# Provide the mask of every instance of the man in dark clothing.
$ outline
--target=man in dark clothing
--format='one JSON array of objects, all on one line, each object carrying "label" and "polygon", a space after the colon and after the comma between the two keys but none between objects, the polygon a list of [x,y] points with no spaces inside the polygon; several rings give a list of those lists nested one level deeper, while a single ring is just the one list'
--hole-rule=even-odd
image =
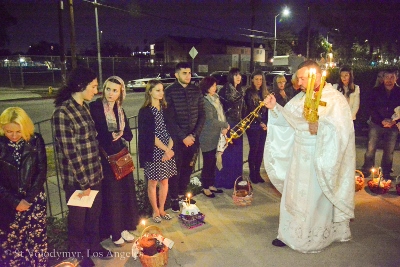
[{"label": "man in dark clothing", "polygon": [[205,119],[205,115],[203,97],[201,91],[195,86],[190,84],[191,76],[191,69],[188,63],[177,63],[175,71],[176,82],[166,88],[165,95],[167,103],[166,116],[166,124],[174,142],[174,149],[177,168],[177,175],[170,178],[169,183],[169,190],[172,202],[171,207],[173,212],[179,212],[179,198],[184,198],[185,192],[190,181],[190,177],[193,167],[192,161],[198,149],[199,145],[198,138],[202,129]]},{"label": "man in dark clothing", "polygon": [[369,132],[367,150],[365,154],[365,160],[362,168],[364,173],[370,174],[370,170],[375,164],[375,154],[379,140],[383,139],[383,152],[381,164],[383,175],[385,179],[391,179],[390,174],[394,150],[399,132],[398,128],[396,126],[396,122],[391,119],[395,108],[400,105],[400,87],[396,85],[397,75],[395,70],[385,71],[383,84],[377,88],[373,90],[370,99],[370,103],[369,110],[370,108]]}]

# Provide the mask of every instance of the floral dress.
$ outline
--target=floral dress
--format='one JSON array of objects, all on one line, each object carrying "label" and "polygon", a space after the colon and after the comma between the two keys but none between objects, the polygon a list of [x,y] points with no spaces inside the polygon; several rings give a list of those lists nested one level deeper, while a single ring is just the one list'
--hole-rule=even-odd
[{"label": "floral dress", "polygon": [[[8,229],[0,229],[0,250],[1,254],[0,259],[0,266],[4,267],[8,266],[12,267],[19,266],[23,267],[28,266],[32,267],[47,266],[48,259],[47,250],[46,219],[46,197],[45,192],[41,192],[34,199],[29,209],[23,212],[16,212],[14,221],[10,224]],[[21,141],[17,143],[9,141],[8,146],[8,153],[11,153],[16,166],[20,167],[21,163],[22,152],[26,141]]]},{"label": "floral dress", "polygon": [[[155,146],[154,147],[153,158],[153,162],[146,162],[144,172],[146,178],[150,180],[154,180],[159,181],[169,178],[177,174],[176,163],[174,158],[164,162],[161,161],[164,154],[163,150]],[[170,135],[167,130],[162,110],[158,110],[158,109],[152,106],[151,109],[155,119],[155,135],[163,144],[168,145]]]}]

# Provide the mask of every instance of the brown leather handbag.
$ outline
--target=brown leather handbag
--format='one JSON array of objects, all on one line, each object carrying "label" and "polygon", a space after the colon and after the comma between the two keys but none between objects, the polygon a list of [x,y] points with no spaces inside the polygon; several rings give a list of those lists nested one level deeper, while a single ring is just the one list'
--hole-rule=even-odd
[{"label": "brown leather handbag", "polygon": [[107,155],[107,154],[102,147],[101,150],[105,157],[108,161],[115,176],[116,180],[120,180],[125,177],[135,169],[134,165],[133,160],[129,152],[128,148],[124,147],[121,151],[116,154],[111,155]]}]

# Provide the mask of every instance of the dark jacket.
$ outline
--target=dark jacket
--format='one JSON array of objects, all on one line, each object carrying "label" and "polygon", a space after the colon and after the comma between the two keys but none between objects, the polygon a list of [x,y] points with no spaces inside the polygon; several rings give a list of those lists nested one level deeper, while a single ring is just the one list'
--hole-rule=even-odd
[{"label": "dark jacket", "polygon": [[44,184],[46,180],[47,170],[47,159],[44,141],[41,135],[37,133],[35,133],[28,142],[26,142],[23,149],[20,168],[18,169],[14,160],[13,159],[8,146],[9,139],[4,136],[0,136],[0,198],[1,202],[0,207],[0,211],[1,217],[8,215],[14,216],[16,208],[22,199],[25,199],[27,202],[32,203],[34,199],[40,192],[44,191]]},{"label": "dark jacket", "polygon": [[[394,113],[394,109],[398,106],[400,106],[400,87],[395,85],[391,91],[389,97],[383,84],[381,86],[377,88],[372,90],[369,109],[370,111],[371,121],[379,126],[383,127],[382,122],[385,119],[390,119]],[[393,125],[392,128],[397,126]]]},{"label": "dark jacket", "polygon": [[223,106],[226,117],[229,124],[235,124],[239,122],[242,118],[242,114],[245,108],[244,103],[243,92],[240,86],[240,90],[235,89],[233,85],[228,82],[219,90],[218,95],[220,96],[220,100]]},{"label": "dark jacket", "polygon": [[180,143],[190,134],[194,135],[195,138],[199,136],[202,130],[205,119],[205,115],[203,97],[198,87],[190,84],[185,88],[178,82],[176,82],[165,89],[165,96],[167,103],[167,107],[165,111],[165,117],[167,128],[173,140]]},{"label": "dark jacket", "polygon": [[[245,103],[247,108],[246,115],[247,116],[251,112],[257,108],[262,100],[261,90],[257,90],[253,87],[249,87],[246,91],[245,96]],[[251,126],[252,127],[254,127],[254,125],[258,125],[262,122],[267,125],[268,116],[267,111],[268,111],[266,107],[262,106],[258,115],[259,116],[255,118]]]},{"label": "dark jacket", "polygon": [[275,94],[276,102],[282,106],[283,108],[298,92],[302,91],[300,89],[295,91],[299,91],[296,93],[294,90],[291,84],[289,85],[291,86],[285,86],[284,90],[287,97],[286,99],[282,97],[282,96],[279,89],[274,92]]},{"label": "dark jacket", "polygon": [[138,119],[138,141],[139,163],[141,168],[145,168],[145,162],[153,162],[153,155],[155,144],[155,119],[153,114],[149,106],[143,108],[143,107],[139,110]]},{"label": "dark jacket", "polygon": [[[92,118],[95,123],[95,127],[97,132],[97,138],[99,142],[99,146],[105,150],[108,155],[117,154],[125,145],[120,137],[117,141],[113,141],[112,132],[109,132],[104,111],[103,103],[101,98],[98,98],[97,100],[90,103],[89,105]],[[129,142],[133,139],[133,135],[129,125],[129,122],[124,111],[125,119],[125,125],[124,132],[122,138]],[[114,113],[116,117],[117,126],[119,129],[119,119],[117,105],[115,104],[113,108]],[[102,154],[102,152],[99,153]]]}]

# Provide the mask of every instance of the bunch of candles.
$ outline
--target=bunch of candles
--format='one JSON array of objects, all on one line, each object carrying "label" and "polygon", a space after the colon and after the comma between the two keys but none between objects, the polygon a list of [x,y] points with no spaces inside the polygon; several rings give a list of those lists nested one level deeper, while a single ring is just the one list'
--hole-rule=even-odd
[{"label": "bunch of candles", "polygon": [[306,96],[304,104],[304,108],[303,115],[308,122],[317,122],[318,120],[318,106],[320,105],[320,101],[322,93],[322,90],[325,84],[326,76],[326,71],[323,71],[321,78],[321,82],[318,91],[314,92],[314,89],[316,77],[316,69],[312,67],[309,71],[307,86],[306,92]]}]

